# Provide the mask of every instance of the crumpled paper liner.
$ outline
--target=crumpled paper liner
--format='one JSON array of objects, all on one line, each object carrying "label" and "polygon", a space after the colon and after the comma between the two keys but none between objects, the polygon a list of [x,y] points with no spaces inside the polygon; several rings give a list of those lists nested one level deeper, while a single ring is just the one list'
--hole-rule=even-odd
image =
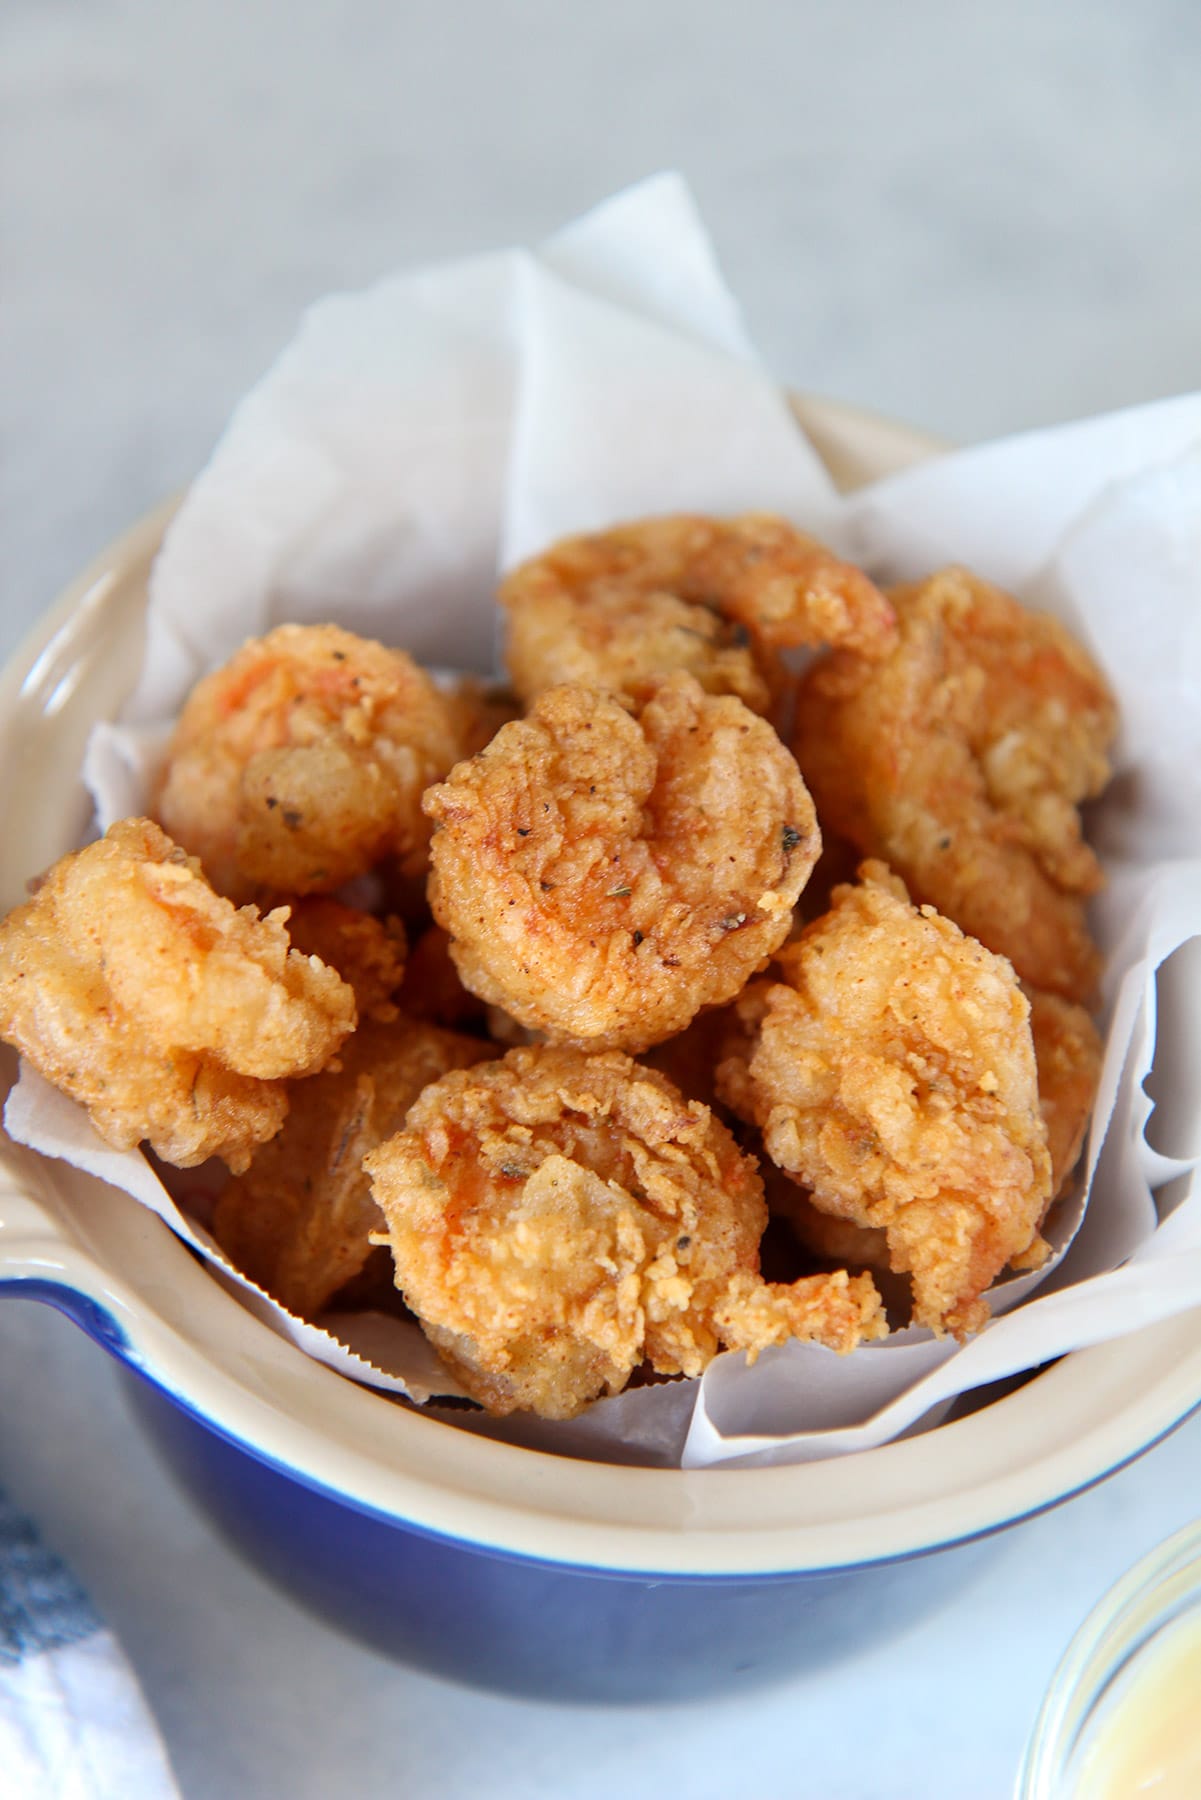
[{"label": "crumpled paper liner", "polygon": [[[671,175],[646,182],[587,215],[534,253],[510,251],[399,277],[315,305],[292,343],[244,401],[171,525],[153,576],[145,666],[119,724],[97,726],[86,765],[100,824],[144,809],[171,718],[197,677],[274,623],[329,619],[406,647],[424,661],[487,671],[495,662],[495,573],[561,534],[655,511],[775,509],[894,580],[957,560],[1066,619],[1108,670],[1124,709],[1115,785],[1092,822],[1111,874],[1095,918],[1107,961],[1107,1055],[1081,1182],[1051,1217],[1052,1264],[993,1289],[994,1321],[965,1347],[913,1328],[843,1359],[804,1344],[716,1360],[701,1380],[640,1388],[598,1403],[570,1425],[455,1412],[456,1424],[513,1442],[606,1460],[692,1466],[802,1461],[877,1444],[934,1422],[959,1394],[1201,1302],[1201,1142],[1153,1148],[1146,1136],[1160,984],[1180,1029],[1153,1073],[1162,1108],[1196,1108],[1201,960],[1179,953],[1201,930],[1201,397],[1193,396],[943,457],[842,500],[753,352],[686,187]],[[161,1214],[266,1323],[341,1373],[419,1401],[459,1392],[416,1329],[373,1314],[329,1318],[338,1336],[293,1318],[231,1267],[200,1225],[180,1211],[142,1155],[109,1149],[77,1108],[26,1069],[5,1113],[13,1137],[97,1173]]]}]

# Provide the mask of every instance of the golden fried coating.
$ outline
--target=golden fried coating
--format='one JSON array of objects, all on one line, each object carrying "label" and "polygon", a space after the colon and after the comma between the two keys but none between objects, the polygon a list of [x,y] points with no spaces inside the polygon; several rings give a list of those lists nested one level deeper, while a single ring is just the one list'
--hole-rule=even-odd
[{"label": "golden fried coating", "polygon": [[[1079,1158],[1097,1092],[1104,1046],[1092,1019],[1084,1009],[1055,995],[1024,987],[1030,1006],[1030,1024],[1036,1064],[1040,1108],[1046,1128],[1051,1167],[1050,1204],[1064,1192]],[[786,1217],[801,1244],[814,1255],[854,1267],[883,1271],[890,1269],[887,1234],[881,1227],[869,1228],[816,1208],[803,1190],[787,1177],[772,1183],[764,1175],[770,1212]],[[1034,1256],[1022,1266],[1038,1266],[1045,1257],[1044,1247],[1037,1241]]]},{"label": "golden fried coating", "polygon": [[420,808],[421,793],[456,761],[457,743],[447,703],[410,656],[332,626],[283,626],[243,646],[228,664],[200,681],[177,722],[158,803],[160,821],[203,865],[214,886],[238,900],[265,889],[295,894],[330,892],[392,855],[422,870],[429,831]]},{"label": "golden fried coating", "polygon": [[353,990],[360,1020],[375,1016],[387,1020],[396,1014],[393,999],[405,975],[406,940],[403,926],[394,916],[383,921],[326,896],[311,896],[289,901],[288,936],[293,947],[307,956],[315,956],[335,970]]},{"label": "golden fried coating", "polygon": [[250,906],[239,911],[209,888],[198,865],[148,820],[132,819],[115,824],[104,839],[56,863],[32,899],[0,923],[0,1031],[46,1079],[86,1107],[99,1134],[122,1150],[146,1139],[163,1160],[184,1168],[220,1155],[235,1172],[246,1167],[255,1148],[278,1132],[287,1111],[286,1078],[316,1073],[329,1061],[355,1023],[354,994],[331,968],[290,948],[283,913],[262,917]]},{"label": "golden fried coating", "polygon": [[426,1089],[409,1114],[406,1129],[365,1159],[375,1197],[385,1215],[399,1286],[430,1339],[471,1394],[497,1415],[527,1407],[548,1418],[570,1418],[602,1394],[619,1392],[644,1358],[661,1374],[699,1374],[723,1344],[752,1352],[789,1335],[815,1339],[843,1352],[884,1329],[871,1280],[818,1276],[790,1285],[764,1283],[758,1275],[758,1245],[767,1216],[756,1168],[706,1107],[684,1099],[666,1078],[617,1052],[589,1055],[562,1045],[512,1049],[500,1061],[448,1076]]},{"label": "golden fried coating", "polygon": [[1051,1199],[1058,1198],[1064,1191],[1080,1156],[1099,1083],[1105,1045],[1086,1009],[1056,996],[1026,987],[1038,1077],[1040,1105],[1046,1126],[1052,1169]]},{"label": "golden fried coating", "polygon": [[810,669],[798,690],[794,748],[826,826],[898,870],[918,899],[930,902],[989,948],[1009,958],[1024,981],[1087,1002],[1096,985],[1100,963],[1086,923],[1085,899],[1102,884],[1097,860],[1083,839],[1078,806],[1101,791],[1110,773],[1106,751],[1116,728],[1116,709],[1105,680],[1085,651],[1055,619],[1027,612],[1012,598],[962,569],[953,568],[892,594],[901,635],[883,662],[840,650]]},{"label": "golden fried coating", "polygon": [[734,695],[759,714],[769,713],[786,680],[773,649],[792,645],[850,644],[867,654],[893,634],[892,608],[867,577],[779,518],[756,514],[728,520],[686,515],[646,519],[600,533],[563,540],[510,573],[499,592],[508,615],[507,664],[519,695],[528,703],[547,688],[569,682],[598,686],[643,702],[673,671],[689,672],[708,693]]},{"label": "golden fried coating", "polygon": [[1051,1165],[1039,1103],[1028,1007],[1009,966],[930,909],[910,906],[902,885],[880,864],[866,863],[861,886],[836,889],[832,909],[777,958],[785,979],[753,984],[735,1008],[741,1027],[718,1071],[718,1092],[738,1114],[761,1128],[769,1157],[808,1188],[816,1207],[864,1226],[886,1230],[891,1267],[912,1277],[915,1320],[940,1332],[976,1330],[988,1315],[982,1294],[1013,1256],[1031,1251],[1051,1190]]},{"label": "golden fried coating", "polygon": [[845,1269],[801,1277],[791,1282],[768,1282],[750,1271],[739,1269],[732,1276],[713,1306],[713,1322],[724,1349],[745,1352],[751,1364],[764,1348],[794,1340],[818,1343],[840,1354],[847,1354],[864,1342],[876,1341],[888,1335],[888,1326],[879,1293],[870,1273],[852,1274]]},{"label": "golden fried coating", "polygon": [[709,697],[690,676],[671,676],[635,719],[612,695],[569,685],[542,694],[527,719],[505,725],[489,747],[428,793],[424,805],[438,825],[431,848],[430,900],[436,919],[451,935],[454,961],[466,986],[531,1029],[588,1047],[642,1049],[681,1030],[703,1005],[728,1001],[786,935],[796,901],[821,846],[813,808],[794,761],[770,727],[733,697]]},{"label": "golden fried coating", "polygon": [[362,1166],[363,1157],[403,1125],[407,1112],[424,1087],[453,1068],[463,1068],[494,1053],[484,1040],[467,1038],[395,1014],[389,1023],[365,1022],[348,1040],[334,1066],[291,1089],[292,1107],[283,1130],[257,1153],[248,1171],[228,1186],[218,1201],[212,1233],[235,1264],[297,1316],[312,1319],[325,1308],[334,1294],[364,1269],[372,1252],[371,1235],[384,1225]]},{"label": "golden fried coating", "polygon": [[681,670],[693,676],[709,694],[734,694],[755,713],[767,715],[783,676],[774,676],[744,626],[728,621],[712,608],[657,589],[645,592],[616,578],[593,577],[572,564],[583,563],[595,539],[574,540],[517,569],[499,589],[508,614],[505,660],[516,689],[527,705],[550,687],[571,683],[603,688],[643,702],[668,674]]},{"label": "golden fried coating", "polygon": [[743,623],[760,643],[779,648],[843,646],[869,657],[887,651],[895,638],[895,618],[889,601],[862,570],[841,560],[817,541],[770,513],[751,513],[724,522],[711,519],[664,521],[665,526],[675,525],[682,589],[689,596],[716,604],[724,616]]}]

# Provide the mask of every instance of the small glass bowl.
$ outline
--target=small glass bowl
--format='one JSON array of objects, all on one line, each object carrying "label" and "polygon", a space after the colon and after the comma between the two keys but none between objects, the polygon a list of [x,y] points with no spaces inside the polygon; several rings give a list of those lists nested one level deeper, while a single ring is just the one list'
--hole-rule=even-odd
[{"label": "small glass bowl", "polygon": [[[1165,1673],[1172,1667],[1172,1650],[1188,1645],[1201,1656],[1201,1522],[1196,1520],[1156,1547],[1111,1588],[1080,1626],[1055,1672],[1029,1741],[1015,1791],[1015,1800],[1085,1800],[1123,1793],[1121,1788],[1094,1785],[1109,1726],[1131,1704],[1130,1730],[1145,1693],[1144,1680],[1162,1656]],[[1196,1728],[1201,1739],[1201,1715]]]}]

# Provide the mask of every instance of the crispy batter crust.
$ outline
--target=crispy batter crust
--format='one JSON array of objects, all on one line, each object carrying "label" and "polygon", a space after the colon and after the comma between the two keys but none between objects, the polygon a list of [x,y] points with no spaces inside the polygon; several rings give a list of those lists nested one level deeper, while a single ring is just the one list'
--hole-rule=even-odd
[{"label": "crispy batter crust", "polygon": [[[1026,988],[1041,1110],[1046,1129],[1051,1166],[1051,1204],[1065,1191],[1078,1161],[1094,1104],[1103,1056],[1103,1043],[1091,1018],[1083,1008],[1057,996]],[[787,1218],[802,1245],[815,1255],[851,1266],[889,1270],[887,1233],[881,1228],[869,1228],[820,1210],[793,1181],[781,1181],[768,1187],[769,1207]],[[1045,1247],[1037,1239],[1032,1262],[1023,1251],[1018,1253],[1019,1266],[1038,1266],[1045,1258]]]},{"label": "crispy batter crust", "polygon": [[824,822],[867,854],[885,859],[915,893],[1011,963],[1031,985],[1086,1003],[1094,991],[1101,962],[1087,928],[1084,900],[1102,884],[1096,857],[1084,841],[1078,806],[1101,791],[1110,774],[1106,751],[1116,728],[1116,707],[1105,680],[1085,651],[1055,619],[1027,611],[1011,598],[963,569],[951,568],[893,594],[900,640],[882,662],[841,650],[813,667],[798,690],[794,747]]},{"label": "crispy batter crust", "polygon": [[383,920],[326,896],[312,896],[288,901],[287,933],[293,947],[309,957],[315,956],[335,970],[353,990],[359,1018],[378,1017],[387,1020],[396,1016],[393,999],[405,976],[407,944],[403,926],[394,916]]},{"label": "crispy batter crust", "polygon": [[741,1027],[718,1071],[718,1092],[739,1115],[760,1127],[769,1156],[806,1186],[817,1208],[886,1233],[891,1266],[912,1277],[915,1320],[936,1330],[974,1330],[988,1315],[983,1293],[1012,1257],[1030,1251],[1051,1191],[1051,1166],[1038,1095],[1028,1007],[1010,967],[929,908],[915,909],[885,867],[867,863],[861,886],[836,889],[833,908],[779,956],[783,981],[755,983],[735,1008]]},{"label": "crispy batter crust", "polygon": [[246,1167],[253,1150],[279,1130],[288,1107],[284,1078],[314,1073],[327,1063],[355,1023],[354,995],[331,968],[290,949],[283,914],[261,918],[254,908],[236,909],[207,885],[198,865],[149,821],[134,819],[115,824],[104,839],[56,863],[32,899],[0,924],[0,1031],[48,1080],[85,1106],[101,1136],[121,1149],[146,1139],[164,1160],[186,1168],[218,1154],[235,1170]]},{"label": "crispy batter crust", "polygon": [[687,671],[710,694],[732,694],[757,713],[768,714],[786,682],[773,650],[783,646],[850,643],[868,654],[894,630],[890,605],[865,575],[783,520],[763,513],[728,520],[686,514],[641,520],[605,532],[565,539],[511,572],[498,596],[508,615],[507,663],[518,692],[527,703],[550,687],[573,681],[644,699],[672,672]]},{"label": "crispy batter crust", "polygon": [[365,1155],[402,1126],[409,1109],[425,1086],[453,1068],[464,1068],[496,1052],[483,1040],[467,1038],[398,1015],[393,1007],[391,1021],[363,1023],[344,1046],[334,1066],[291,1089],[292,1106],[283,1130],[257,1153],[248,1171],[224,1190],[216,1209],[212,1231],[233,1262],[295,1315],[313,1319],[340,1288],[363,1270],[372,1251],[371,1236],[383,1223],[361,1164]]},{"label": "crispy batter crust", "polygon": [[164,827],[201,860],[215,887],[239,900],[266,888],[296,895],[332,891],[392,855],[423,869],[428,832],[420,806],[422,791],[452,766],[459,746],[448,707],[426,674],[406,654],[331,626],[283,626],[243,646],[230,662],[198,683],[182,711],[171,746],[157,810]]},{"label": "crispy batter crust", "polygon": [[756,1167],[704,1105],[686,1101],[666,1078],[617,1052],[589,1055],[561,1045],[513,1049],[501,1061],[449,1076],[427,1088],[410,1112],[405,1130],[366,1158],[374,1195],[385,1215],[400,1288],[432,1341],[473,1395],[496,1414],[528,1407],[547,1417],[570,1418],[598,1396],[619,1391],[645,1357],[659,1374],[699,1374],[723,1343],[753,1351],[786,1335],[810,1336],[844,1350],[883,1329],[871,1281],[823,1278],[771,1289],[758,1277],[758,1245],[767,1216]]},{"label": "crispy batter crust", "polygon": [[784,937],[820,843],[814,811],[795,764],[770,727],[732,697],[708,697],[688,675],[675,675],[635,719],[616,699],[597,690],[567,686],[543,694],[525,720],[505,726],[487,750],[426,795],[426,808],[438,826],[432,845],[431,903],[437,920],[451,933],[453,958],[467,987],[532,1029],[586,1046],[642,1049],[682,1029],[703,1005],[729,1000]]}]

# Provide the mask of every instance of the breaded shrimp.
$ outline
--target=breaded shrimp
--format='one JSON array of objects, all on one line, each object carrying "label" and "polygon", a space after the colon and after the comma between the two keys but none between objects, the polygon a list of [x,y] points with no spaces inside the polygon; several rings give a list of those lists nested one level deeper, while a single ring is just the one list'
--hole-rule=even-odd
[{"label": "breaded shrimp", "polygon": [[1103,881],[1096,859],[1083,838],[1078,806],[1101,791],[1110,773],[1106,752],[1116,727],[1115,704],[1103,676],[1083,649],[1055,619],[1025,611],[1014,599],[962,569],[952,568],[892,594],[901,636],[883,662],[840,650],[809,670],[798,690],[794,748],[826,826],[895,868],[919,899],[930,902],[989,948],[1010,958],[1023,980],[1076,1001],[1089,1000],[1101,962],[1086,925],[1085,900]]},{"label": "breaded shrimp", "polygon": [[398,1285],[432,1342],[471,1394],[497,1415],[525,1407],[549,1418],[570,1418],[602,1394],[619,1392],[645,1358],[659,1374],[699,1374],[723,1345],[752,1353],[791,1335],[847,1351],[884,1330],[871,1279],[833,1275],[774,1285],[759,1278],[758,1247],[767,1216],[756,1167],[704,1105],[686,1101],[666,1078],[617,1052],[590,1055],[562,1046],[531,1046],[437,1081],[412,1106],[405,1130],[365,1158],[373,1193],[385,1216]]},{"label": "breaded shrimp", "polygon": [[683,1029],[702,1006],[730,1000],[788,932],[793,906],[820,849],[815,813],[794,761],[770,727],[733,697],[708,697],[691,677],[677,673],[634,719],[616,699],[598,690],[565,685],[541,696],[526,719],[505,726],[487,749],[426,795],[425,806],[438,825],[431,848],[430,902],[437,920],[451,935],[453,959],[466,986],[531,1029],[588,1047],[640,1050]]},{"label": "breaded shrimp", "polygon": [[288,1108],[285,1079],[315,1073],[330,1060],[355,1023],[354,995],[333,969],[290,948],[283,912],[262,918],[252,906],[239,911],[209,888],[197,863],[147,820],[132,819],[115,824],[104,839],[59,861],[30,900],[0,924],[0,1031],[46,1079],[86,1107],[99,1134],[122,1150],[147,1140],[162,1159],[184,1168],[220,1155],[235,1172],[245,1168],[255,1148],[279,1131]]},{"label": "breaded shrimp", "polygon": [[283,626],[243,646],[230,662],[198,683],[184,706],[171,745],[158,804],[160,821],[202,864],[217,889],[241,900],[265,889],[295,894],[332,891],[390,856],[423,870],[428,832],[420,807],[422,791],[451,767],[459,749],[447,703],[409,656],[333,626]]},{"label": "breaded shrimp", "polygon": [[287,933],[292,946],[308,957],[316,956],[340,975],[354,992],[359,1020],[376,1017],[386,1021],[397,1015],[393,999],[406,973],[406,939],[402,923],[393,916],[383,920],[326,896],[310,896],[288,901]]},{"label": "breaded shrimp", "polygon": [[673,671],[687,671],[711,694],[733,694],[758,714],[768,714],[785,680],[773,650],[794,645],[850,644],[868,655],[893,634],[891,607],[867,577],[779,518],[757,514],[726,520],[686,515],[646,519],[601,533],[563,540],[511,572],[498,596],[508,615],[507,663],[519,694],[528,702],[548,688],[568,681],[599,686],[642,702]]},{"label": "breaded shrimp", "polygon": [[328,1305],[334,1294],[363,1270],[372,1252],[371,1234],[382,1230],[383,1221],[362,1168],[363,1156],[399,1129],[422,1088],[453,1068],[463,1068],[496,1052],[483,1040],[463,1037],[399,1016],[393,1007],[391,1021],[361,1024],[344,1046],[335,1065],[310,1080],[291,1086],[292,1107],[282,1131],[256,1153],[250,1169],[224,1189],[214,1214],[213,1233],[234,1263],[296,1315],[311,1319]]},{"label": "breaded shrimp", "polygon": [[783,669],[773,670],[769,658],[755,648],[746,627],[728,620],[706,605],[685,601],[672,592],[596,583],[580,595],[555,552],[517,569],[499,589],[508,614],[505,660],[516,690],[528,704],[548,688],[570,682],[602,688],[643,702],[667,675],[680,670],[690,674],[710,694],[733,694],[756,713],[767,716],[784,681]]},{"label": "breaded shrimp", "polygon": [[820,543],[774,515],[753,512],[727,521],[676,520],[684,594],[717,605],[723,615],[746,625],[758,642],[777,648],[845,647],[869,658],[887,651],[895,638],[895,619],[890,601],[861,569],[840,559]]},{"label": "breaded shrimp", "polygon": [[915,1320],[938,1331],[974,1331],[988,1318],[984,1292],[1013,1256],[1031,1253],[1051,1190],[1051,1165],[1039,1102],[1028,1006],[1010,967],[929,908],[914,908],[886,867],[867,862],[860,886],[835,889],[833,908],[776,959],[785,979],[753,984],[735,1008],[743,1031],[718,1069],[718,1093],[739,1115],[760,1127],[769,1157],[808,1188],[815,1206],[865,1227],[885,1230],[892,1269],[911,1275]]},{"label": "breaded shrimp", "polygon": [[[1039,1106],[1046,1128],[1051,1167],[1050,1205],[1065,1191],[1079,1158],[1097,1090],[1104,1046],[1093,1022],[1084,1009],[1055,995],[1026,988],[1039,1094]],[[889,1270],[887,1233],[881,1228],[869,1228],[820,1210],[796,1184],[782,1177],[774,1184],[766,1183],[770,1210],[787,1218],[801,1244],[812,1254],[854,1267]],[[1037,1240],[1033,1257],[1028,1261],[1018,1252],[1022,1266],[1037,1266],[1045,1257],[1045,1247]]]}]

